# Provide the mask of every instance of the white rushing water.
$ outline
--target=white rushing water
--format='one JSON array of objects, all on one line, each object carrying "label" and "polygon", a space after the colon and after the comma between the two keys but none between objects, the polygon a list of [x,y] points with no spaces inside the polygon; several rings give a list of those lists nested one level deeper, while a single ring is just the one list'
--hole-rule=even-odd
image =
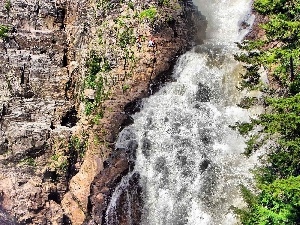
[{"label": "white rushing water", "polygon": [[[249,116],[246,111],[236,106],[239,97],[235,88],[241,67],[233,58],[233,54],[238,50],[234,42],[242,40],[245,31],[239,28],[243,20],[248,19],[251,5],[251,0],[197,0],[196,4],[208,20],[207,39],[203,45],[196,47],[179,58],[173,74],[177,81],[168,84],[157,93],[149,98],[144,100],[142,110],[134,115],[134,124],[124,129],[120,134],[116,147],[121,148],[127,148],[134,140],[138,145],[136,156],[136,165],[134,171],[139,173],[141,185],[143,189],[144,205],[142,220],[142,225],[231,225],[236,224],[237,220],[230,209],[231,205],[238,206],[243,203],[239,191],[239,184],[251,184],[251,175],[249,169],[253,167],[253,162],[242,155],[245,147],[245,140],[235,131],[229,128],[229,125],[233,125],[238,121],[247,121]],[[112,200],[118,197],[118,192],[112,196]],[[110,211],[107,211],[107,220],[109,220]],[[112,209],[114,200],[108,208]]]}]

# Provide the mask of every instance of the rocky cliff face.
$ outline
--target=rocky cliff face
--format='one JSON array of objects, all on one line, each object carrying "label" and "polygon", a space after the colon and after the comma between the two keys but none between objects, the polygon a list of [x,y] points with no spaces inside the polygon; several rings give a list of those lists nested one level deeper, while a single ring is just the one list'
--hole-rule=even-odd
[{"label": "rocky cliff face", "polygon": [[[165,79],[164,72],[170,70],[178,55],[190,47],[193,41],[201,41],[204,32],[196,33],[195,27],[205,27],[205,23],[189,1],[150,1],[60,0],[51,1],[21,0],[5,0],[0,2],[0,169],[0,180],[1,206],[21,223],[26,224],[82,224],[88,215],[92,215],[94,223],[101,224],[101,218],[96,218],[95,212],[104,212],[109,197],[120,176],[129,170],[128,155],[116,157],[113,144],[120,128],[130,122],[130,114],[138,109],[139,99],[150,94],[149,87],[155,87],[160,77]],[[148,47],[147,42],[152,35],[156,43],[156,47]]]},{"label": "rocky cliff face", "polygon": [[0,190],[2,194],[2,206],[22,223],[27,224],[62,224],[69,220],[61,206],[61,201],[68,188],[68,184],[73,171],[72,167],[76,160],[69,145],[69,140],[76,129],[76,99],[73,95],[76,79],[79,80],[80,70],[85,64],[84,55],[87,51],[90,37],[84,35],[84,22],[90,20],[87,1],[15,1],[0,1],[0,24],[9,28],[9,33],[2,38],[0,57],[1,66],[0,75],[0,106],[1,110],[0,129],[1,174]]}]

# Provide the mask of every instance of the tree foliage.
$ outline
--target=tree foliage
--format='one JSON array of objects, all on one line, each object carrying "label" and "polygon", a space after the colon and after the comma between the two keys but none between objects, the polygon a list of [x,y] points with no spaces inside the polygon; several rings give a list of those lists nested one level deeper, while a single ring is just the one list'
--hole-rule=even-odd
[{"label": "tree foliage", "polygon": [[254,0],[254,10],[268,18],[267,22],[260,25],[266,35],[256,40],[247,40],[237,46],[244,51],[240,54],[235,56],[236,59],[244,63],[247,71],[243,76],[242,86],[251,89],[260,84],[259,68],[263,68],[268,71],[268,75],[277,81],[282,92],[275,90],[269,94],[265,101],[267,109],[265,114],[262,114],[259,119],[249,124],[245,124],[239,128],[248,133],[250,129],[258,125],[262,127],[256,135],[249,139],[245,154],[251,154],[260,139],[258,135],[267,135],[272,142],[260,168],[255,171],[258,192],[255,195],[245,188],[241,188],[247,207],[243,209],[236,209],[237,214],[240,216],[242,224],[249,225],[271,225],[275,224],[282,225],[292,225],[300,224],[300,92],[300,45],[299,41],[300,35],[300,0]]},{"label": "tree foliage", "polygon": [[236,211],[239,215],[244,225],[281,225],[286,224],[291,225],[295,225],[299,224],[300,220],[300,176],[296,177],[290,177],[286,179],[278,179],[273,182],[269,184],[263,185],[260,186],[261,192],[256,196],[254,195],[245,188],[242,189],[243,196],[246,201],[248,205],[248,208],[243,210],[236,209]]},{"label": "tree foliage", "polygon": [[[265,23],[260,25],[265,32],[265,36],[258,40],[247,40],[238,46],[246,52],[236,56],[236,59],[246,63],[249,77],[256,82],[250,82],[249,86],[245,85],[243,87],[251,87],[257,85],[257,69],[263,67],[269,71],[272,75],[278,79],[283,87],[289,87],[291,79],[293,81],[292,73],[299,74],[300,66],[300,44],[299,40],[300,36],[300,0],[294,0],[288,1],[282,0],[256,0],[254,3],[254,7],[257,12],[268,17],[268,21]],[[299,83],[298,78],[295,82]]]}]

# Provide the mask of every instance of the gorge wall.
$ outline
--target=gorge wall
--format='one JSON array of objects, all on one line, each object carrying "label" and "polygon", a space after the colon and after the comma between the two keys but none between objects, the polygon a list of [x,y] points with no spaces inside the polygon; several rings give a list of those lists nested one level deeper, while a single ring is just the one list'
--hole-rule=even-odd
[{"label": "gorge wall", "polygon": [[[0,2],[0,22],[2,33],[0,42],[0,206],[21,224],[82,224],[89,219],[91,224],[101,224],[101,218],[95,218],[104,211],[112,190],[122,175],[128,171],[130,162],[127,153],[115,153],[114,142],[121,128],[131,122],[130,114],[138,110],[140,99],[152,93],[167,76],[178,55],[203,39],[206,23],[191,1],[150,1],[61,0],[6,0]],[[151,36],[155,39],[156,48],[146,46]],[[137,46],[137,36],[140,44],[141,48]]]}]

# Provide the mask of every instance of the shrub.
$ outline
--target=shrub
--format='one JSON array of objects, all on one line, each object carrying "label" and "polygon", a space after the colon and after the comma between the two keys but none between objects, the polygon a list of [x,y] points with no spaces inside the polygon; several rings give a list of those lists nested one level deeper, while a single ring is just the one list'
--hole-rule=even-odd
[{"label": "shrub", "polygon": [[127,92],[126,91],[131,88],[130,85],[126,84],[125,83],[122,87],[123,92]]},{"label": "shrub", "polygon": [[131,28],[125,27],[123,31],[118,34],[118,45],[122,48],[124,49],[125,48],[129,45],[133,44],[135,42],[135,38],[133,34],[133,29]]},{"label": "shrub", "polygon": [[131,1],[128,2],[128,7],[133,10],[134,10],[134,3]]},{"label": "shrub", "polygon": [[163,6],[169,6],[170,2],[170,0],[158,0],[158,5]]},{"label": "shrub", "polygon": [[4,25],[0,25],[0,39],[4,39],[4,38],[8,37],[9,27]]},{"label": "shrub", "polygon": [[9,12],[11,8],[12,5],[10,0],[6,0],[5,5],[4,4],[5,9]]},{"label": "shrub", "polygon": [[88,145],[87,140],[85,135],[81,141],[81,139],[75,136],[73,136],[70,140],[69,145],[69,149],[73,150],[73,151],[77,152],[79,158],[81,159],[83,158],[86,151],[87,145]]},{"label": "shrub", "polygon": [[148,9],[146,9],[140,12],[139,17],[142,20],[147,19],[151,22],[153,22],[157,15],[157,9],[155,7],[151,7]]},{"label": "shrub", "polygon": [[106,58],[102,57],[99,56],[96,52],[92,51],[90,55],[90,57],[86,64],[88,68],[88,73],[85,78],[84,82],[84,88],[90,88],[94,90],[95,90],[95,99],[91,101],[92,100],[83,99],[85,103],[85,114],[88,115],[92,114],[92,113],[100,104],[107,96],[107,93],[106,93],[104,88],[105,84],[105,80],[102,74],[102,73],[107,72],[111,70],[111,67],[109,62]]},{"label": "shrub", "polygon": [[21,164],[30,166],[35,167],[36,165],[35,159],[31,157],[28,157],[20,161]]}]

